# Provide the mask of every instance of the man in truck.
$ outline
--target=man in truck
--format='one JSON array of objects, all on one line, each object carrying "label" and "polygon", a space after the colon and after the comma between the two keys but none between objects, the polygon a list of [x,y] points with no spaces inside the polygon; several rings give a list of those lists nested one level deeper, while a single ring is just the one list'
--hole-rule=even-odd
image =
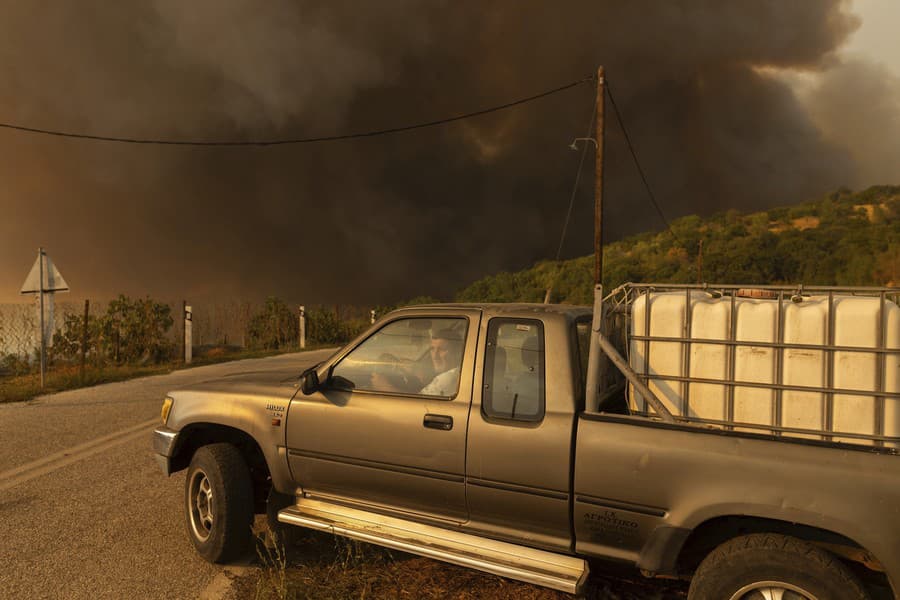
[{"label": "man in truck", "polygon": [[429,342],[428,352],[412,363],[403,364],[394,353],[406,354],[410,348],[391,347],[391,352],[384,352],[379,358],[389,367],[372,370],[370,377],[370,389],[383,392],[394,392],[442,396],[451,396],[456,394],[463,349],[462,333],[451,327],[444,326],[432,332]]},{"label": "man in truck", "polygon": [[427,395],[450,396],[456,392],[458,386],[459,368],[461,361],[463,342],[459,333],[451,328],[446,328],[434,333],[431,340],[430,355],[435,374],[431,381],[418,392]]}]

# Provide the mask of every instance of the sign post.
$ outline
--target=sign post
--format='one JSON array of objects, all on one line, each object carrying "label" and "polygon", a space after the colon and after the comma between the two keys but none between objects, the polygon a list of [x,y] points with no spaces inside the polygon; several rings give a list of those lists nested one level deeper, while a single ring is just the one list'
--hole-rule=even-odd
[{"label": "sign post", "polygon": [[36,294],[38,303],[40,330],[40,381],[42,390],[45,384],[47,335],[45,319],[45,294],[49,294],[49,322],[52,336],[53,294],[57,292],[69,292],[69,287],[59,271],[41,247],[38,252],[37,258],[20,290],[20,294]]}]

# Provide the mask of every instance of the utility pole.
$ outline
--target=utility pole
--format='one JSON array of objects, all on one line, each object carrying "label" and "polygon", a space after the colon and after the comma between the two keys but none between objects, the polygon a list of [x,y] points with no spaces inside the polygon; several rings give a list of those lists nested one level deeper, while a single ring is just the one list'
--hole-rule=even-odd
[{"label": "utility pole", "polygon": [[605,71],[603,66],[598,68],[597,81],[596,114],[596,133],[595,190],[594,233],[595,266],[594,279],[595,286],[602,286],[602,269],[603,265],[602,244],[603,183],[604,145]]},{"label": "utility pole", "polygon": [[703,279],[702,273],[703,265],[703,239],[700,239],[698,244],[697,275],[697,284],[701,284]]},{"label": "utility pole", "polygon": [[595,253],[594,272],[594,303],[586,386],[585,392],[586,408],[588,412],[596,412],[599,408],[599,387],[603,379],[600,345],[601,329],[603,321],[603,310],[602,269],[603,265],[602,248],[603,177],[604,141],[605,74],[604,67],[600,66],[597,73],[596,120],[595,202],[594,219],[594,249]]}]

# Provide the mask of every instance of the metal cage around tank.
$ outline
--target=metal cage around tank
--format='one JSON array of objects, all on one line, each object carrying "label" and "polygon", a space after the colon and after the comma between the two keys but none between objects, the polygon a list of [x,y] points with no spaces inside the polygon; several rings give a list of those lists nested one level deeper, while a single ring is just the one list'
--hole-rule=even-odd
[{"label": "metal cage around tank", "polygon": [[[672,413],[676,421],[700,424],[730,430],[754,430],[778,436],[795,436],[830,441],[838,440],[884,447],[900,448],[900,435],[886,435],[887,402],[898,404],[890,412],[900,417],[900,385],[887,389],[888,369],[900,364],[900,323],[895,332],[892,318],[900,309],[900,288],[783,285],[679,284],[641,284],[627,283],[613,290],[604,300],[604,327],[616,345],[625,351],[630,365],[645,384],[657,388],[664,383],[678,388],[679,404]],[[877,324],[871,345],[848,345],[835,343],[836,303],[850,297],[865,297],[877,302]],[[785,317],[789,304],[802,302],[811,298],[826,304],[824,343],[798,343],[785,340]],[[775,317],[774,330],[771,341],[742,339],[736,336],[739,304],[748,300],[774,302]],[[861,353],[874,357],[873,389],[841,388],[835,385],[836,357],[841,353]],[[869,397],[874,400],[871,432],[843,431],[835,427],[835,396]],[[821,395],[823,419],[820,428],[788,426],[784,424],[785,393],[809,393]],[[821,352],[824,359],[824,385],[798,385],[785,381],[785,366],[791,352],[810,353]],[[684,309],[680,324],[680,335],[653,335],[652,299],[662,294],[669,296],[684,294]],[[724,335],[716,337],[694,337],[694,308],[698,296],[725,304],[728,321]],[[735,393],[743,389],[763,389],[771,392],[771,419],[766,423],[740,421],[735,418]],[[771,381],[740,380],[736,376],[738,348],[751,348],[771,352],[773,360]],[[720,377],[699,377],[692,374],[693,349],[698,345],[724,347],[724,371]],[[724,418],[706,418],[692,409],[692,390],[703,385],[724,387]],[[655,373],[651,351],[659,342],[678,346],[679,373]],[[640,395],[629,385],[629,402],[633,413],[654,418],[655,412],[648,407],[638,409]],[[640,313],[641,324],[634,323],[634,306],[642,302],[645,309]]]}]

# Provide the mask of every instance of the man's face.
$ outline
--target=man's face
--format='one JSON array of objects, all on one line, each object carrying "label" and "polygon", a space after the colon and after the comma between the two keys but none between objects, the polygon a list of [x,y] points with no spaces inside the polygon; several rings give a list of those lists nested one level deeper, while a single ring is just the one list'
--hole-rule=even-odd
[{"label": "man's face", "polygon": [[453,342],[446,339],[435,338],[431,340],[431,357],[434,368],[436,372],[443,372],[455,367],[451,360],[453,353]]}]

